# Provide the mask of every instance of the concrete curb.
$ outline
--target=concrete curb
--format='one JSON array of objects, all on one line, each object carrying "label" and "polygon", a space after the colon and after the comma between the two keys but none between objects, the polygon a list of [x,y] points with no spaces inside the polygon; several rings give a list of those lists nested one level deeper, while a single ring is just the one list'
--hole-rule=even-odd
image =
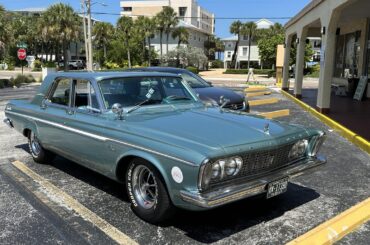
[{"label": "concrete curb", "polygon": [[359,147],[369,154],[370,154],[370,142],[360,136],[342,125],[328,117],[323,114],[322,114],[315,109],[288,93],[288,92],[281,90],[281,93],[285,96],[293,101],[299,105],[304,109],[312,114],[324,123],[330,127],[334,129],[341,135],[347,139],[351,142]]},{"label": "concrete curb", "polygon": [[289,245],[306,245],[332,244],[337,241],[338,241],[361,225],[369,221],[370,217],[370,197],[362,202],[350,208],[331,219],[314,228],[301,236],[286,244]]}]

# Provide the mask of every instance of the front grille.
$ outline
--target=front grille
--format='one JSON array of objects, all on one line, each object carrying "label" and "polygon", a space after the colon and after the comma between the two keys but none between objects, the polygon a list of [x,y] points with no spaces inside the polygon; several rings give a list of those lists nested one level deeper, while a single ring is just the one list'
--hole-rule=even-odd
[{"label": "front grille", "polygon": [[251,152],[244,154],[239,154],[243,160],[243,165],[239,173],[235,176],[229,176],[231,177],[226,176],[221,180],[211,180],[210,185],[211,186],[219,185],[220,184],[231,179],[235,179],[242,178],[270,171],[274,169],[282,167],[288,164],[289,160],[288,156],[293,144],[289,144],[272,149],[259,151]]},{"label": "front grille", "polygon": [[243,102],[239,103],[233,103],[227,104],[223,107],[225,108],[233,110],[239,110],[243,109]]}]

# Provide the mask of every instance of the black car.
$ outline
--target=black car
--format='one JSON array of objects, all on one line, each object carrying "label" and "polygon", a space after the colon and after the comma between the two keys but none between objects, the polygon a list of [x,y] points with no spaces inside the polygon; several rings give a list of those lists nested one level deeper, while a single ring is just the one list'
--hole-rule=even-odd
[{"label": "black car", "polygon": [[185,69],[168,67],[148,67],[144,68],[136,68],[126,70],[128,71],[144,71],[163,72],[176,74],[181,75],[184,80],[195,90],[201,100],[206,101],[215,101],[221,106],[227,99],[228,101],[224,107],[225,108],[249,112],[249,104],[246,98],[243,94],[236,93],[235,91],[225,88],[213,87],[211,83],[205,80],[199,76]]}]

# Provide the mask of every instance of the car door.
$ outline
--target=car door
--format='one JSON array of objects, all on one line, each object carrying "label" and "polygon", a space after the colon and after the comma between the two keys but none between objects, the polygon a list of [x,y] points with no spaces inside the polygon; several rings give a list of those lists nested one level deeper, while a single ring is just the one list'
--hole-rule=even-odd
[{"label": "car door", "polygon": [[68,155],[71,149],[70,148],[68,142],[72,140],[70,136],[73,136],[66,126],[72,112],[70,105],[71,99],[71,92],[72,79],[60,77],[55,79],[46,97],[42,103],[39,110],[38,119],[36,122],[38,129],[38,135],[43,147],[54,151],[62,155]]},{"label": "car door", "polygon": [[106,161],[107,157],[111,150],[107,144],[104,136],[105,126],[108,122],[106,118],[102,117],[101,110],[101,102],[95,91],[98,91],[89,80],[79,79],[74,79],[72,82],[72,109],[73,113],[70,115],[70,119],[68,121],[68,127],[73,128],[74,129],[73,136],[73,141],[69,142],[70,146],[73,150],[72,151],[77,161],[89,168],[105,173],[110,171],[112,162]]}]

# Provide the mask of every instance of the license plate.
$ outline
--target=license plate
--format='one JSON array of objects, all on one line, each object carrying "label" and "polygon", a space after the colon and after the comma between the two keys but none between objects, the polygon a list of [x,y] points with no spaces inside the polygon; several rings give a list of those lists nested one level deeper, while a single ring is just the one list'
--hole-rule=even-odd
[{"label": "license plate", "polygon": [[285,178],[271,182],[268,184],[267,189],[267,198],[270,198],[278,195],[283,193],[287,191],[288,182],[289,178],[287,177]]}]

